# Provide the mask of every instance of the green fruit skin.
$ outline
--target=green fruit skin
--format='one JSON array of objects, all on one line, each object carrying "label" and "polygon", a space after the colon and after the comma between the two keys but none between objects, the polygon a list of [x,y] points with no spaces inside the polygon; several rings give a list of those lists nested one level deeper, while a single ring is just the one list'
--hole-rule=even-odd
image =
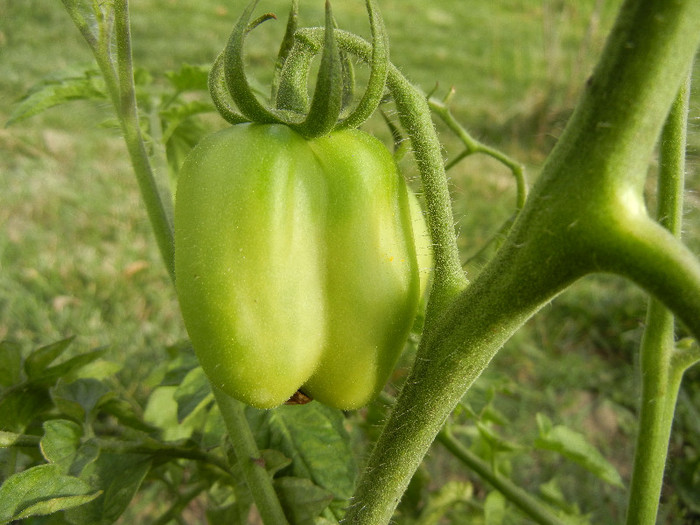
[{"label": "green fruit skin", "polygon": [[425,232],[421,214],[411,210],[409,192],[389,152],[379,141],[364,132],[346,129],[310,141],[283,125],[242,124],[214,133],[197,145],[185,162],[179,176],[175,207],[175,259],[176,287],[185,324],[201,366],[213,384],[235,398],[258,408],[270,408],[286,402],[298,389],[329,406],[347,410],[365,406],[384,386],[404,345],[417,310],[421,287],[412,222],[419,221],[418,230]]}]

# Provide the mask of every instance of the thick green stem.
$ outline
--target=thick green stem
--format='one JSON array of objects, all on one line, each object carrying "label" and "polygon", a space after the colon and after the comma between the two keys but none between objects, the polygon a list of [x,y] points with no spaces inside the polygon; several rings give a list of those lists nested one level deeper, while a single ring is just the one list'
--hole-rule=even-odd
[{"label": "thick green stem", "polygon": [[267,471],[263,460],[247,421],[244,410],[245,406],[212,385],[216,400],[226,425],[233,450],[261,517],[266,525],[284,525],[288,523],[272,483],[271,477]]},{"label": "thick green stem", "polygon": [[[627,525],[652,525],[656,522],[669,441],[677,397],[684,369],[675,365],[673,354],[675,350],[674,317],[658,300],[650,299],[644,335],[642,342],[640,363],[642,383],[642,397],[633,472],[627,516]],[[660,170],[658,182],[658,221],[675,236],[680,237],[682,217],[689,87],[689,82],[683,86],[671,111],[661,137],[660,160]]]},{"label": "thick green stem", "polygon": [[[504,245],[478,277],[442,315],[437,315],[424,335],[413,368],[370,457],[345,522],[356,524],[387,524],[410,479],[454,406],[485,368],[502,344],[532,315],[578,277],[597,271],[615,271],[653,287],[654,281],[672,276],[675,296],[665,295],[676,311],[686,308],[688,321],[700,316],[700,284],[697,260],[673,238],[664,237],[646,227],[641,192],[646,166],[671,104],[691,64],[700,36],[700,2],[669,2],[665,0],[628,0],[622,9],[598,67],[560,141],[552,153]],[[666,270],[655,263],[662,254],[651,245],[657,240],[675,252],[667,259],[674,266]],[[645,258],[638,263],[627,257],[634,271],[615,265],[616,256],[628,249]],[[691,285],[687,293],[680,294],[681,283]],[[626,237],[634,237],[628,245],[618,246]],[[651,263],[653,268],[645,273],[643,263]],[[654,291],[663,292],[659,282]],[[693,267],[686,272],[685,262]]]}]

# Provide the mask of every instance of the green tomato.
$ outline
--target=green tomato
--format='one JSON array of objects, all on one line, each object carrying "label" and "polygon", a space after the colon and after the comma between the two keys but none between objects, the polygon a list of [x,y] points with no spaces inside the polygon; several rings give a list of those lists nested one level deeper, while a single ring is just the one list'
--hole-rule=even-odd
[{"label": "green tomato", "polygon": [[240,124],[206,137],[188,156],[179,176],[175,207],[175,258],[176,286],[185,324],[201,365],[213,384],[235,398],[258,408],[271,408],[287,401],[298,389],[322,403],[345,410],[364,406],[380,391],[387,380],[406,341],[419,304],[421,286],[412,223],[417,221],[422,253],[431,251],[420,211],[410,204],[407,187],[387,149],[364,131],[348,130],[309,140],[283,125]]}]

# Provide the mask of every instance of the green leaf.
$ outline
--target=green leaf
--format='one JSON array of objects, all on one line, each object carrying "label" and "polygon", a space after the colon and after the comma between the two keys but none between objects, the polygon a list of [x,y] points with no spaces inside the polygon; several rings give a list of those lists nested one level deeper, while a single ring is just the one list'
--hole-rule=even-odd
[{"label": "green leaf", "polygon": [[106,401],[101,406],[102,411],[113,416],[118,420],[120,424],[133,429],[145,432],[152,432],[155,428],[143,421],[143,417],[136,412],[136,408],[126,400],[117,398],[113,398]]},{"label": "green leaf", "polygon": [[206,91],[208,88],[208,77],[211,66],[183,64],[178,70],[165,72],[165,76],[177,92],[194,91]]},{"label": "green leaf", "polygon": [[126,509],[141,485],[151,466],[151,459],[145,455],[106,453],[103,451],[96,460],[87,465],[81,475],[81,479],[87,481],[89,485],[102,491],[101,495],[86,505],[79,508],[67,511],[67,517],[74,525],[110,525],[116,521]]},{"label": "green leaf", "polygon": [[475,424],[482,439],[487,442],[494,452],[511,452],[519,450],[521,447],[504,439],[495,432],[490,426],[479,421]]},{"label": "green leaf", "polygon": [[303,405],[284,405],[268,411],[247,408],[246,413],[260,449],[276,449],[292,460],[291,474],[296,477],[306,478],[335,495],[336,499],[330,506],[334,513],[339,519],[348,500],[353,494],[357,469],[348,434],[344,427],[344,417],[342,412],[316,402]]},{"label": "green leaf", "polygon": [[700,457],[693,459],[686,458],[674,471],[674,488],[685,505],[694,512],[700,514]]},{"label": "green leaf", "polygon": [[226,426],[218,406],[219,405],[215,403],[207,413],[206,420],[203,426],[202,438],[200,444],[201,448],[206,449],[216,448],[223,444],[228,434]]},{"label": "green leaf", "polygon": [[76,356],[61,363],[47,368],[38,376],[32,379],[32,382],[41,385],[54,385],[60,379],[67,382],[77,378],[77,375],[82,368],[90,364],[100,358],[106,353],[107,349],[97,349]]},{"label": "green leaf", "polygon": [[52,407],[51,399],[45,388],[38,388],[30,384],[17,389],[13,389],[0,396],[0,428],[8,431],[23,432],[31,422]]},{"label": "green leaf", "polygon": [[30,380],[42,374],[50,364],[61,355],[75,338],[74,336],[50,344],[39,348],[31,352],[25,361],[24,366],[25,371]]},{"label": "green leaf", "polygon": [[431,494],[426,505],[422,511],[418,521],[418,525],[437,525],[445,514],[457,505],[468,502],[473,498],[473,487],[470,482],[452,481],[445,484],[440,490],[435,493]]},{"label": "green leaf", "polygon": [[196,367],[189,372],[185,377],[181,385],[177,387],[174,393],[174,399],[177,403],[177,416],[178,422],[182,422],[187,417],[194,412],[203,408],[213,400],[213,395],[208,380],[203,371],[200,367]]},{"label": "green leaf", "polygon": [[582,516],[579,507],[576,503],[570,503],[568,502],[559,485],[556,478],[552,478],[549,482],[544,483],[539,486],[540,496],[550,505],[563,512],[567,518],[567,522],[579,524],[590,523],[586,516]]},{"label": "green leaf", "polygon": [[98,497],[100,493],[94,490],[81,479],[63,474],[59,465],[46,464],[34,467],[10,476],[0,487],[0,524],[6,523],[31,516],[44,515],[85,504]]},{"label": "green leaf", "polygon": [[163,135],[165,143],[165,152],[168,159],[168,165],[170,169],[170,178],[174,188],[178,173],[185,159],[192,149],[209,131],[202,123],[200,119],[193,118],[196,114],[210,111],[215,108],[204,102],[194,102],[185,106],[180,106],[172,115],[168,113],[163,119],[169,119]]},{"label": "green leaf", "polygon": [[[180,102],[176,103],[161,111],[160,115],[163,120],[164,126],[162,141],[166,143],[170,141],[177,128],[184,124],[187,120],[194,116],[206,113],[210,113],[216,110],[215,106],[209,101],[193,100],[194,101]],[[200,124],[198,127],[204,132],[205,128]],[[193,122],[189,122],[190,126],[194,125]]]},{"label": "green leaf", "polygon": [[67,472],[75,457],[80,446],[83,433],[82,426],[70,420],[55,419],[46,421],[43,425],[44,431],[44,435],[40,442],[40,448],[45,459],[50,463],[56,464],[62,467],[63,471]]},{"label": "green leaf", "polygon": [[114,396],[114,392],[107,386],[99,380],[91,378],[82,378],[68,383],[60,382],[50,390],[52,398],[59,409],[63,413],[78,421],[87,421],[95,415],[98,408],[105,402]]},{"label": "green leaf", "polygon": [[503,525],[506,513],[506,499],[499,491],[491,491],[485,499],[484,506],[485,525]]},{"label": "green leaf", "polygon": [[107,99],[106,89],[101,75],[93,66],[80,72],[58,77],[45,79],[26,94],[12,113],[5,126],[14,124],[38,114],[52,107],[76,100],[102,100]]},{"label": "green leaf", "polygon": [[175,398],[177,387],[173,386],[162,386],[153,390],[148,400],[144,414],[144,421],[149,424],[161,430],[161,438],[165,441],[177,441],[190,438],[194,432],[202,429],[207,419],[207,412],[201,410],[191,414],[181,422],[178,419],[178,404]]},{"label": "green leaf", "polygon": [[609,484],[619,487],[624,486],[620,475],[614,466],[606,460],[598,450],[586,440],[584,435],[562,425],[553,426],[550,420],[542,414],[537,414],[537,420],[540,434],[535,443],[535,447],[542,450],[550,450],[558,453],[581,466]]},{"label": "green leaf", "polygon": [[167,348],[169,358],[168,363],[167,370],[164,377],[161,382],[161,386],[175,386],[181,384],[187,374],[193,369],[198,366],[198,362],[191,345],[188,340]]},{"label": "green leaf", "polygon": [[272,481],[285,514],[290,521],[296,525],[314,525],[315,520],[334,498],[331,492],[316,485],[308,479],[291,477],[282,477]]},{"label": "green leaf", "polygon": [[9,341],[0,341],[0,362],[2,365],[0,368],[0,386],[7,387],[17,384],[21,381],[22,358],[20,345]]},{"label": "green leaf", "polygon": [[40,448],[45,459],[50,463],[60,466],[64,473],[73,476],[79,476],[87,465],[96,460],[99,455],[100,451],[94,439],[90,439],[83,442],[83,428],[71,420],[47,420],[43,425],[45,433],[40,442]]},{"label": "green leaf", "polygon": [[292,461],[282,453],[280,451],[272,449],[265,449],[260,451],[265,467],[270,476],[274,477],[278,472],[291,465]]},{"label": "green leaf", "polygon": [[7,448],[13,446],[18,440],[22,438],[22,434],[13,432],[0,431],[0,448]]}]

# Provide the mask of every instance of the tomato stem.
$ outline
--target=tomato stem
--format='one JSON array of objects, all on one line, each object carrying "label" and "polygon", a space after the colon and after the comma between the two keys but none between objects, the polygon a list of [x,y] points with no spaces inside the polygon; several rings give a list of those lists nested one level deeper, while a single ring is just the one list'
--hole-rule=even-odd
[{"label": "tomato stem", "polygon": [[[680,363],[675,359],[674,316],[657,299],[650,299],[641,347],[640,372],[642,391],[633,474],[629,495],[627,521],[629,525],[653,525],[656,521],[666,459],[674,412],[683,372],[690,363]],[[657,196],[658,204],[657,215],[659,222],[675,236],[680,238],[681,228],[686,146],[686,134],[690,84],[689,80],[681,89],[664,128],[660,143],[660,170]]]},{"label": "tomato stem", "polygon": [[[167,192],[160,188],[152,168],[139,123],[134,84],[129,23],[128,0],[118,0],[114,2],[114,19],[104,14],[101,5],[95,4],[94,8],[98,31],[93,31],[74,3],[63,0],[64,7],[88,44],[103,75],[111,100],[120,123],[128,153],[137,179],[142,199],[146,207],[159,249],[170,278],[174,281],[174,251],[171,204],[171,199],[162,197]],[[113,28],[116,36],[116,61],[111,50]]]},{"label": "tomato stem", "polygon": [[261,455],[249,426],[245,413],[245,405],[229,396],[216,387],[212,385],[217,404],[221,412],[228,431],[229,438],[235,455],[240,466],[257,508],[264,524],[287,525],[288,522],[272,484],[272,478],[267,471]]}]

